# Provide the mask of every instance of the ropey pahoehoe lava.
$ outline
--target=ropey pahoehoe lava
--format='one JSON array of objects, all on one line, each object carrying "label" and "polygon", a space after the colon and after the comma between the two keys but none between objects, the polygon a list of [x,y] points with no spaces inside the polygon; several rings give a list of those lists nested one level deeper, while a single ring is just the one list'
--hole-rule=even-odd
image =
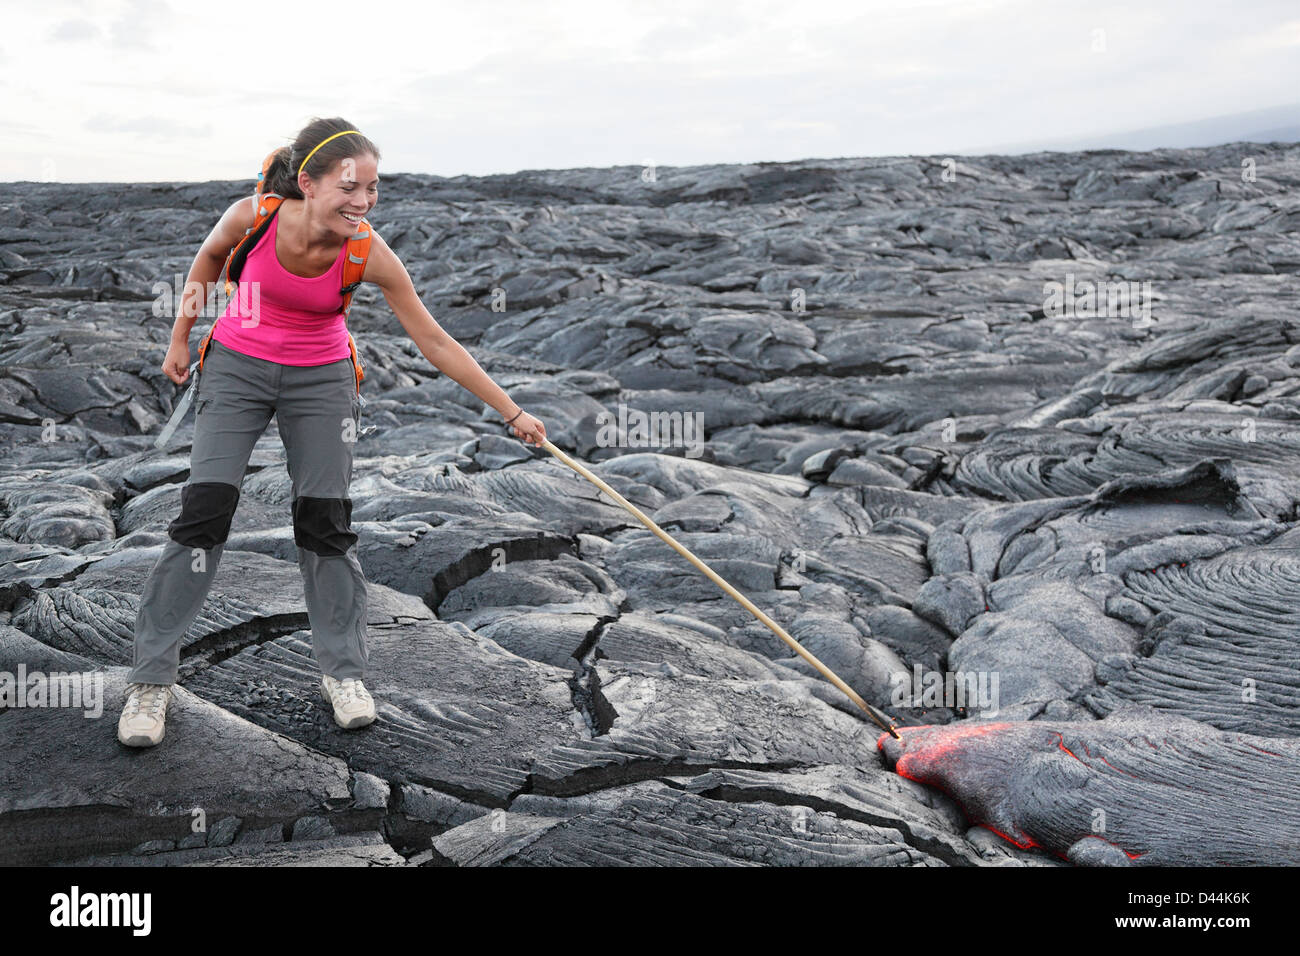
[{"label": "ropey pahoehoe lava", "polygon": [[[369,675],[380,719],[358,732],[341,732],[322,705],[291,524],[292,485],[274,422],[252,453],[219,573],[184,643],[166,741],[147,753],[130,753],[113,738],[141,590],[179,508],[193,423],[152,448],[179,395],[160,370],[172,319],[155,305],[244,183],[10,184],[0,216],[0,676],[0,862],[490,864],[1117,865],[1300,864],[1300,301],[1300,145],[1235,144],[1205,149],[964,157],[947,178],[940,156],[660,168],[651,183],[628,166],[447,178],[389,173],[370,223],[403,260],[432,315],[573,455],[738,588],[868,701],[898,719],[900,740],[887,737],[837,689],[654,535],[562,464],[507,435],[492,412],[417,353],[373,285],[358,290],[348,322],[365,366],[363,419],[350,495],[368,589]],[[32,675],[98,674],[104,717],[32,701]],[[996,697],[915,699],[916,673],[983,678]],[[610,423],[676,422],[693,429],[613,428]]]}]

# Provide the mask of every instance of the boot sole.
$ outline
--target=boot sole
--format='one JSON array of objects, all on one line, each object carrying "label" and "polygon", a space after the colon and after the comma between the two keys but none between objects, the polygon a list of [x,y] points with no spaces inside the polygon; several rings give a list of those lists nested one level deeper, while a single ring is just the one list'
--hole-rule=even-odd
[{"label": "boot sole", "polygon": [[128,735],[123,736],[120,730],[118,736],[119,742],[126,746],[140,748],[150,747],[155,746],[161,743],[165,736],[165,728],[156,741],[147,735],[141,734]]}]

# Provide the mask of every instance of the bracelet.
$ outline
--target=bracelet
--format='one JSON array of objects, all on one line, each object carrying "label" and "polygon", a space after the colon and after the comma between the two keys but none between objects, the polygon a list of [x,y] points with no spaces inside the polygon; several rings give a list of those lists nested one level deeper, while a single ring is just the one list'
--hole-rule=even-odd
[{"label": "bracelet", "polygon": [[505,420],[504,424],[508,425],[521,415],[525,411],[521,408],[516,414],[509,419]]}]

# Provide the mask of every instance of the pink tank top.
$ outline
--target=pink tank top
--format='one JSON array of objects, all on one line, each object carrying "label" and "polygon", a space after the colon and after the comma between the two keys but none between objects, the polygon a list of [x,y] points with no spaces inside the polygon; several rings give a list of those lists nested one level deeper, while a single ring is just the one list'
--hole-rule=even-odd
[{"label": "pink tank top", "polygon": [[307,366],[327,364],[352,355],[340,295],[347,240],[342,241],[338,258],[325,274],[307,279],[289,272],[280,262],[275,250],[279,215],[277,211],[263,237],[246,258],[235,293],[231,295],[227,307],[216,323],[212,338],[237,352],[286,365]]}]

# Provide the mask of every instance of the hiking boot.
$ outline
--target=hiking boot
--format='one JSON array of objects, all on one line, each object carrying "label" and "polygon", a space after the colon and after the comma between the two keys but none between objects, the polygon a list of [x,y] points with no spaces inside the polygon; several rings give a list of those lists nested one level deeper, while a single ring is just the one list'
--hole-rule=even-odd
[{"label": "hiking boot", "polygon": [[339,680],[324,674],[321,684],[322,695],[325,701],[333,706],[334,720],[342,729],[353,729],[370,724],[377,718],[373,699],[360,679],[351,678]]},{"label": "hiking boot", "polygon": [[125,745],[135,747],[156,746],[164,738],[166,709],[173,696],[172,685],[136,683],[127,684],[125,693],[126,701],[118,725],[118,740]]}]

